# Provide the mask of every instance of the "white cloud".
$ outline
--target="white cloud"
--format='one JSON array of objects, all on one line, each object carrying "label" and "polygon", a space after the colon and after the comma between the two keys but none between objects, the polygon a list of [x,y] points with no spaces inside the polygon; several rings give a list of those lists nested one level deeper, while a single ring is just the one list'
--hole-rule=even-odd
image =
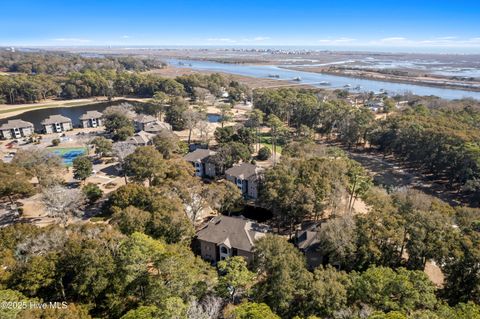
[{"label": "white cloud", "polygon": [[53,38],[55,39],[51,39],[56,42],[69,43],[88,43],[92,41],[90,39],[78,38]]},{"label": "white cloud", "polygon": [[208,38],[207,41],[212,42],[230,43],[236,43],[237,41],[233,39],[229,38]]},{"label": "white cloud", "polygon": [[255,41],[265,41],[271,39],[270,37],[260,36],[258,36],[252,39]]},{"label": "white cloud", "polygon": [[208,42],[225,43],[247,44],[249,44],[261,42],[270,40],[272,38],[265,36],[255,36],[257,37],[247,38],[248,37],[240,38],[208,38],[207,40]]},{"label": "white cloud", "polygon": [[122,37],[123,39],[127,39],[132,38],[128,35],[123,35]]},{"label": "white cloud", "polygon": [[333,45],[350,44],[354,43],[356,40],[356,39],[345,37],[342,37],[338,38],[332,38],[322,39],[318,40],[319,43],[329,45]]},{"label": "white cloud", "polygon": [[378,41],[383,42],[388,42],[386,43],[395,42],[402,42],[409,41],[406,38],[402,37],[388,37],[386,38],[381,39]]},{"label": "white cloud", "polygon": [[377,39],[361,40],[347,37],[331,38],[325,38],[316,41],[321,45],[343,46],[354,46],[363,47],[367,46],[390,47],[455,47],[462,48],[475,47],[480,47],[480,37],[476,37],[463,39],[453,36],[442,36],[423,39],[412,39],[401,36],[394,36]]}]

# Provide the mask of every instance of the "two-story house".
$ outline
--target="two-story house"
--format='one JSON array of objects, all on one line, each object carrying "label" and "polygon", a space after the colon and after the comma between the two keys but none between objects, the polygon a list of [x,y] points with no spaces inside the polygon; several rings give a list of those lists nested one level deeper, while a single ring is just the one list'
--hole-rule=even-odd
[{"label": "two-story house", "polygon": [[262,175],[263,169],[252,164],[248,163],[240,163],[242,164],[236,165],[225,171],[226,179],[230,181],[236,185],[241,190],[243,195],[248,198],[257,199],[258,197],[258,193],[259,183],[261,179]]},{"label": "two-story house", "polygon": [[34,133],[34,126],[32,123],[18,119],[10,120],[8,122],[1,125],[0,128],[1,137],[5,139],[28,137]]},{"label": "two-story house", "polygon": [[150,115],[142,114],[138,114],[133,120],[135,128],[135,129],[137,132],[142,131],[144,131],[147,125],[157,122],[157,119],[154,117]]},{"label": "two-story house", "polygon": [[231,217],[220,215],[212,219],[201,229],[197,232],[196,239],[199,245],[200,254],[203,259],[213,262],[216,262],[232,256],[243,256],[249,262],[253,262],[253,250],[255,241],[264,236],[271,230],[267,225],[260,224],[254,221],[246,219],[242,217]]},{"label": "two-story house", "polygon": [[206,149],[197,149],[191,152],[184,156],[184,159],[189,162],[194,166],[195,170],[195,175],[203,178],[205,177],[214,178],[216,175],[216,171],[215,164],[209,161],[210,157],[216,154],[216,152]]},{"label": "two-story house", "polygon": [[51,116],[41,122],[41,124],[43,128],[44,133],[48,134],[53,133],[59,133],[71,130],[73,129],[72,121],[70,118],[60,115],[51,115]]},{"label": "two-story house", "polygon": [[82,128],[93,128],[103,126],[103,114],[100,112],[93,110],[95,111],[88,111],[80,116],[79,118],[80,122]]}]

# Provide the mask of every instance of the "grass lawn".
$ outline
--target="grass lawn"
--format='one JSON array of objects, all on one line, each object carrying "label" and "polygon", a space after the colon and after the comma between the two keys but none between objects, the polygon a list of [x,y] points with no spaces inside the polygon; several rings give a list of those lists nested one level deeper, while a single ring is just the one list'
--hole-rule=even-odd
[{"label": "grass lawn", "polygon": [[[262,133],[260,134],[259,135],[259,139],[261,144],[271,149],[273,153],[273,148],[271,135],[268,133]],[[278,144],[276,146],[277,153],[281,154],[282,150],[282,146]]]}]

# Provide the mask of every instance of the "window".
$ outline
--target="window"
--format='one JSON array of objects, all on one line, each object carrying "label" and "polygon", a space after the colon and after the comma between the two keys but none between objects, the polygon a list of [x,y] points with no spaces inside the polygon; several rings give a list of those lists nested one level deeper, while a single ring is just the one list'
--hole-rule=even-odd
[{"label": "window", "polygon": [[227,248],[222,246],[220,249],[221,253],[224,254],[228,254],[228,252]]}]

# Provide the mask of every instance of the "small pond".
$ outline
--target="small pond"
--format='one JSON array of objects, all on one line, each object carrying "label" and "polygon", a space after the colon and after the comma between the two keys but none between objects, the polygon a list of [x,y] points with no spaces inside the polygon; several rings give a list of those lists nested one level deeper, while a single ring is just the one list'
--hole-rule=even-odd
[{"label": "small pond", "polygon": [[208,122],[213,123],[218,123],[221,119],[221,115],[217,114],[214,114],[211,113],[207,114],[207,116]]}]

